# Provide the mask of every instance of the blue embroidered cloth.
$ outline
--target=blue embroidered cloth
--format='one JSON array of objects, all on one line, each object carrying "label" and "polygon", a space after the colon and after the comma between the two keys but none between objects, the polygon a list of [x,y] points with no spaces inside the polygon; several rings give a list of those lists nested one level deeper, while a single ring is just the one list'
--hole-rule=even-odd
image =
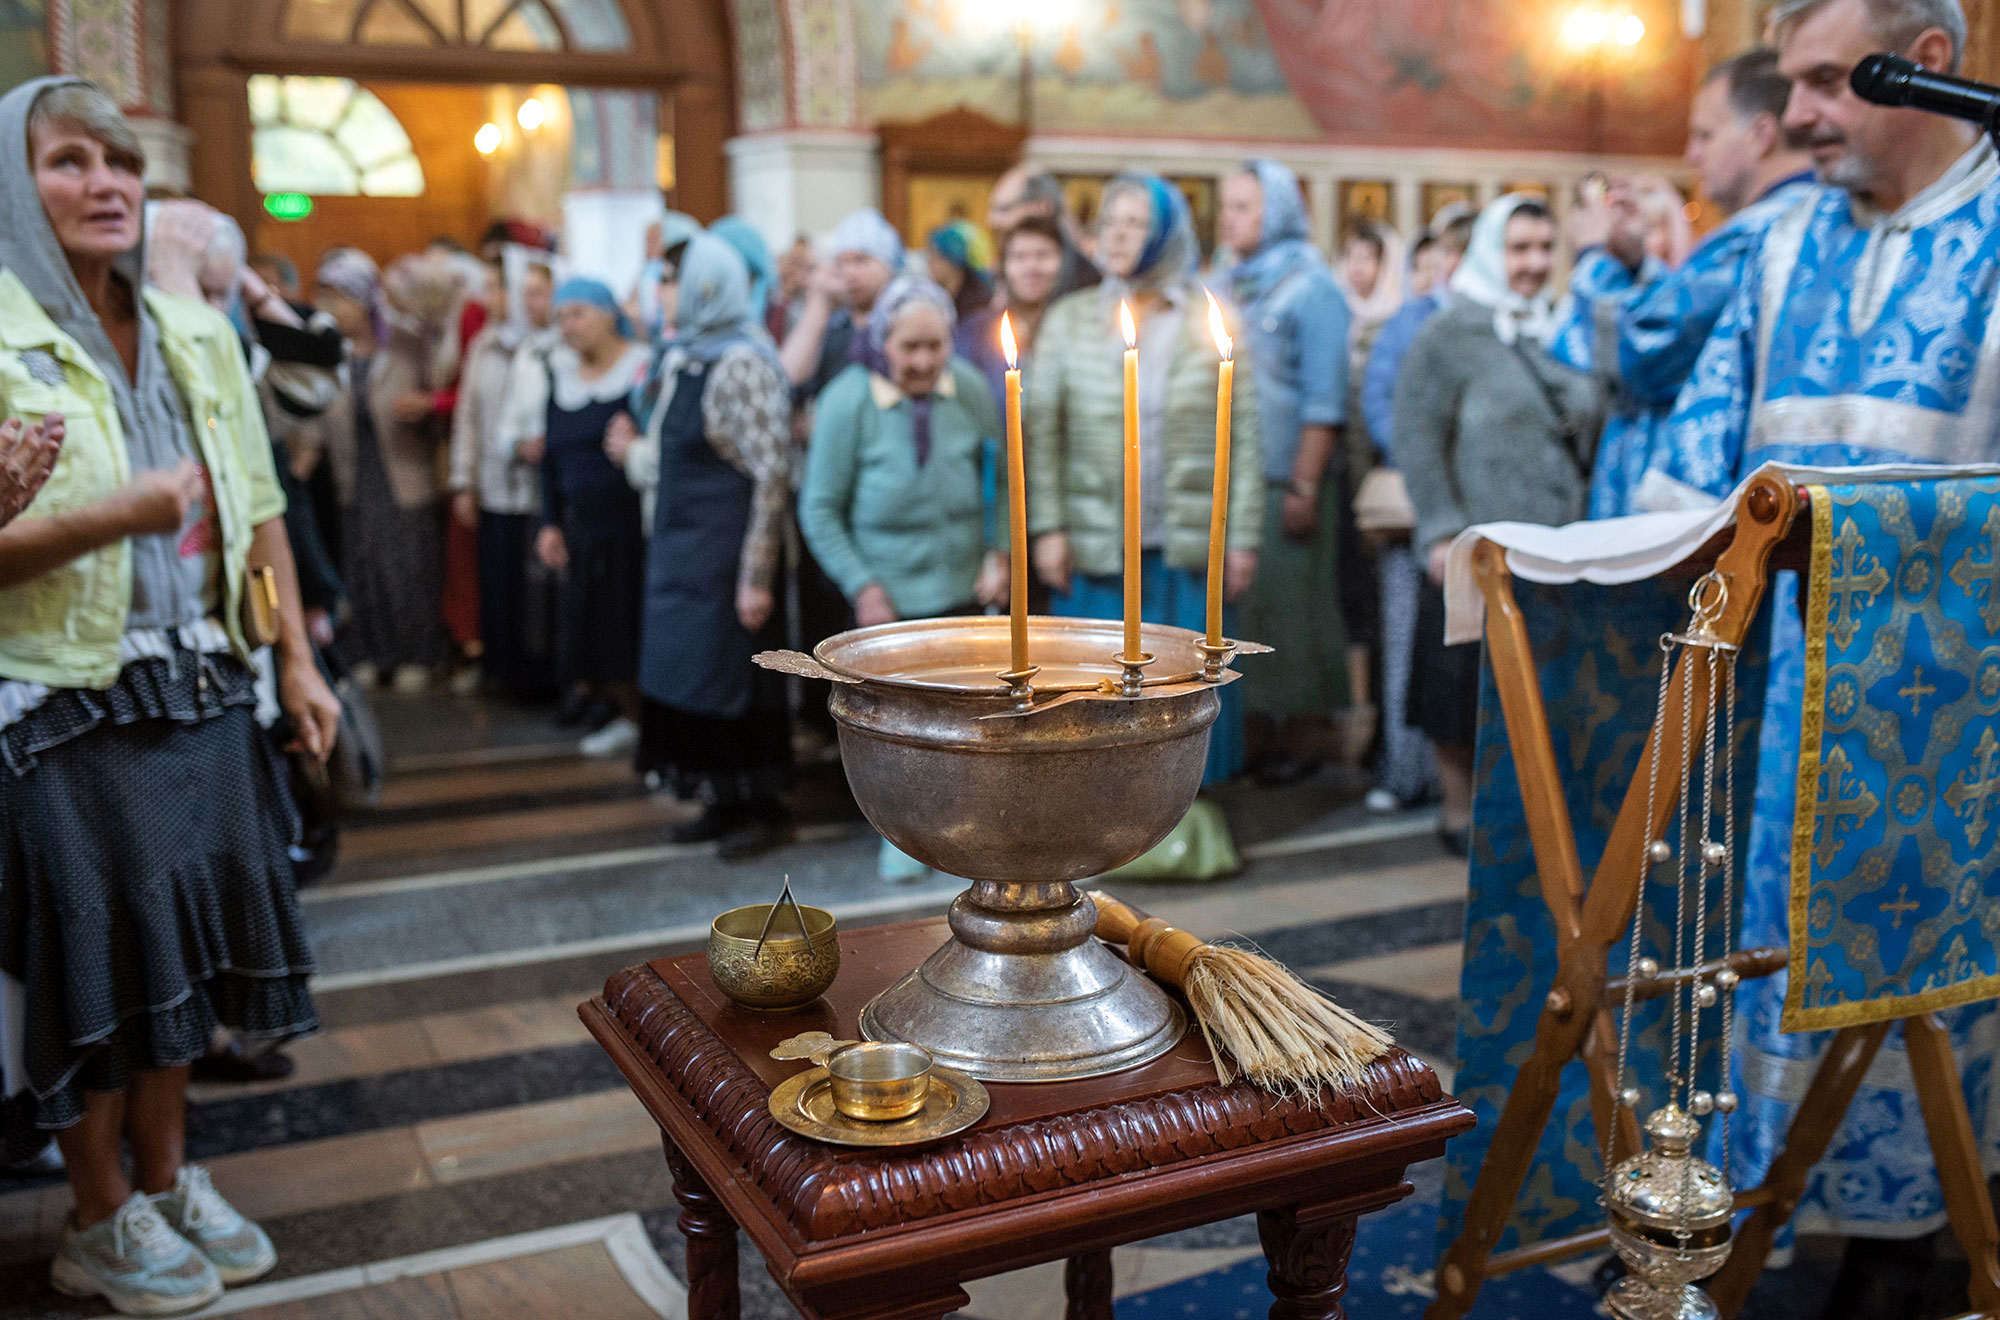
[{"label": "blue embroidered cloth", "polygon": [[1806,589],[1806,678],[1792,863],[1790,976],[1782,1023],[1788,1032],[1884,1021],[2000,996],[2000,970],[1993,939],[2000,925],[2000,627],[2000,479],[1813,487],[1813,558]]},{"label": "blue embroidered cloth", "polygon": [[[1478,1128],[1450,1143],[1440,1227],[1441,1247],[1458,1236],[1468,1198],[1521,1065],[1531,1050],[1539,1015],[1557,968],[1555,923],[1544,904],[1513,758],[1490,665],[1482,678],[1474,822],[1455,1092],[1478,1117]],[[1686,581],[1657,579],[1618,587],[1517,585],[1585,876],[1593,873],[1639,764],[1657,706],[1662,633],[1683,631],[1689,619]],[[1596,1184],[1602,1162],[1584,1065],[1571,1060],[1529,1177],[1496,1249],[1504,1250],[1601,1226]],[[1735,741],[1738,837],[1741,843],[1754,789],[1769,613],[1766,609],[1738,661],[1738,727]],[[1659,999],[1635,1012],[1632,1063],[1647,1109],[1664,1102],[1663,1064],[1668,1045],[1667,1002]],[[1677,896],[1670,868],[1648,882],[1641,910],[1643,952],[1671,966]],[[1717,1083],[1719,1012],[1704,1014],[1705,1051],[1698,1070],[1711,1090]],[[1622,939],[1612,953],[1612,975],[1623,974],[1628,946]],[[1711,925],[1722,917],[1718,892],[1710,891]]]}]

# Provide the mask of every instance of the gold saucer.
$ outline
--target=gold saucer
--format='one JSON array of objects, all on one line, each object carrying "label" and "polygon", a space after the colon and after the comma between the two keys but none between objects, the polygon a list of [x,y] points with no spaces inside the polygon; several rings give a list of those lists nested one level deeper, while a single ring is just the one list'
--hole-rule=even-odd
[{"label": "gold saucer", "polygon": [[991,1097],[981,1083],[960,1072],[940,1066],[933,1069],[930,1090],[923,1109],[909,1118],[885,1122],[855,1121],[834,1108],[829,1074],[824,1067],[816,1067],[784,1081],[770,1094],[769,1111],[778,1123],[799,1134],[833,1144],[863,1147],[889,1147],[916,1144],[944,1138],[968,1129],[988,1112]]}]

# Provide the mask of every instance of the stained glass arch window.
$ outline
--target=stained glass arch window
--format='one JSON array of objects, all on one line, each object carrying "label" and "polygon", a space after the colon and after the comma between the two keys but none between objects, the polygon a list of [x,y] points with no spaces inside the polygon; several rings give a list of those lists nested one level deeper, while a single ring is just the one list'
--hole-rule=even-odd
[{"label": "stained glass arch window", "polygon": [[619,0],[287,0],[279,29],[287,39],[319,43],[409,46],[455,46],[526,52],[623,52],[632,49],[631,32]]},{"label": "stained glass arch window", "polygon": [[407,133],[392,111],[373,93],[346,78],[257,75],[249,79],[249,100],[253,130],[252,163],[254,183],[261,193],[293,192],[316,196],[414,197],[425,193],[425,178]]}]

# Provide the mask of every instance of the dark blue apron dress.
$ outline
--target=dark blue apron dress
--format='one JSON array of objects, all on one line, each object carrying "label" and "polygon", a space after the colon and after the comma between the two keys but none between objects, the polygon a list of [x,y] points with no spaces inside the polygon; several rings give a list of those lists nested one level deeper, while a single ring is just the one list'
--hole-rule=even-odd
[{"label": "dark blue apron dress", "polygon": [[754,490],[752,479],[718,454],[706,435],[702,402],[708,375],[706,364],[695,362],[682,367],[660,429],[660,494],[647,555],[640,687],[644,702],[639,769],[657,773],[681,796],[716,806],[771,805],[790,783],[790,728],[783,679],[750,663],[754,653],[783,646],[781,610],[755,635],[743,628],[737,616],[736,597],[742,546],[750,521]]},{"label": "dark blue apron dress", "polygon": [[612,418],[624,409],[624,400],[592,401],[572,411],[555,404],[553,385],[548,409],[543,476],[548,520],[563,529],[569,558],[559,595],[558,674],[563,688],[581,685],[605,687],[631,683],[636,677],[644,547],[638,495],[603,451],[604,436]]}]

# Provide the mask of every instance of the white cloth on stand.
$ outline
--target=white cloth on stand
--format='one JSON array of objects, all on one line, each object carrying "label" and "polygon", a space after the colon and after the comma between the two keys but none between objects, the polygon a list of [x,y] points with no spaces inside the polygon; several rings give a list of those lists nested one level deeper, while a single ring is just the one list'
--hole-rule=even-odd
[{"label": "white cloth on stand", "polygon": [[1507,550],[1507,564],[1514,577],[1553,585],[1583,581],[1610,586],[1653,578],[1693,556],[1716,535],[1733,525],[1743,489],[1764,472],[1781,474],[1795,484],[1841,485],[1904,480],[1937,480],[2000,475],[2000,465],[1882,465],[1830,468],[1766,464],[1725,500],[1711,508],[1643,514],[1558,527],[1518,523],[1492,523],[1468,528],[1455,539],[1450,549],[1445,592],[1448,609],[1444,644],[1477,643],[1483,635],[1486,604],[1473,575],[1472,552],[1479,539],[1491,540]]}]

